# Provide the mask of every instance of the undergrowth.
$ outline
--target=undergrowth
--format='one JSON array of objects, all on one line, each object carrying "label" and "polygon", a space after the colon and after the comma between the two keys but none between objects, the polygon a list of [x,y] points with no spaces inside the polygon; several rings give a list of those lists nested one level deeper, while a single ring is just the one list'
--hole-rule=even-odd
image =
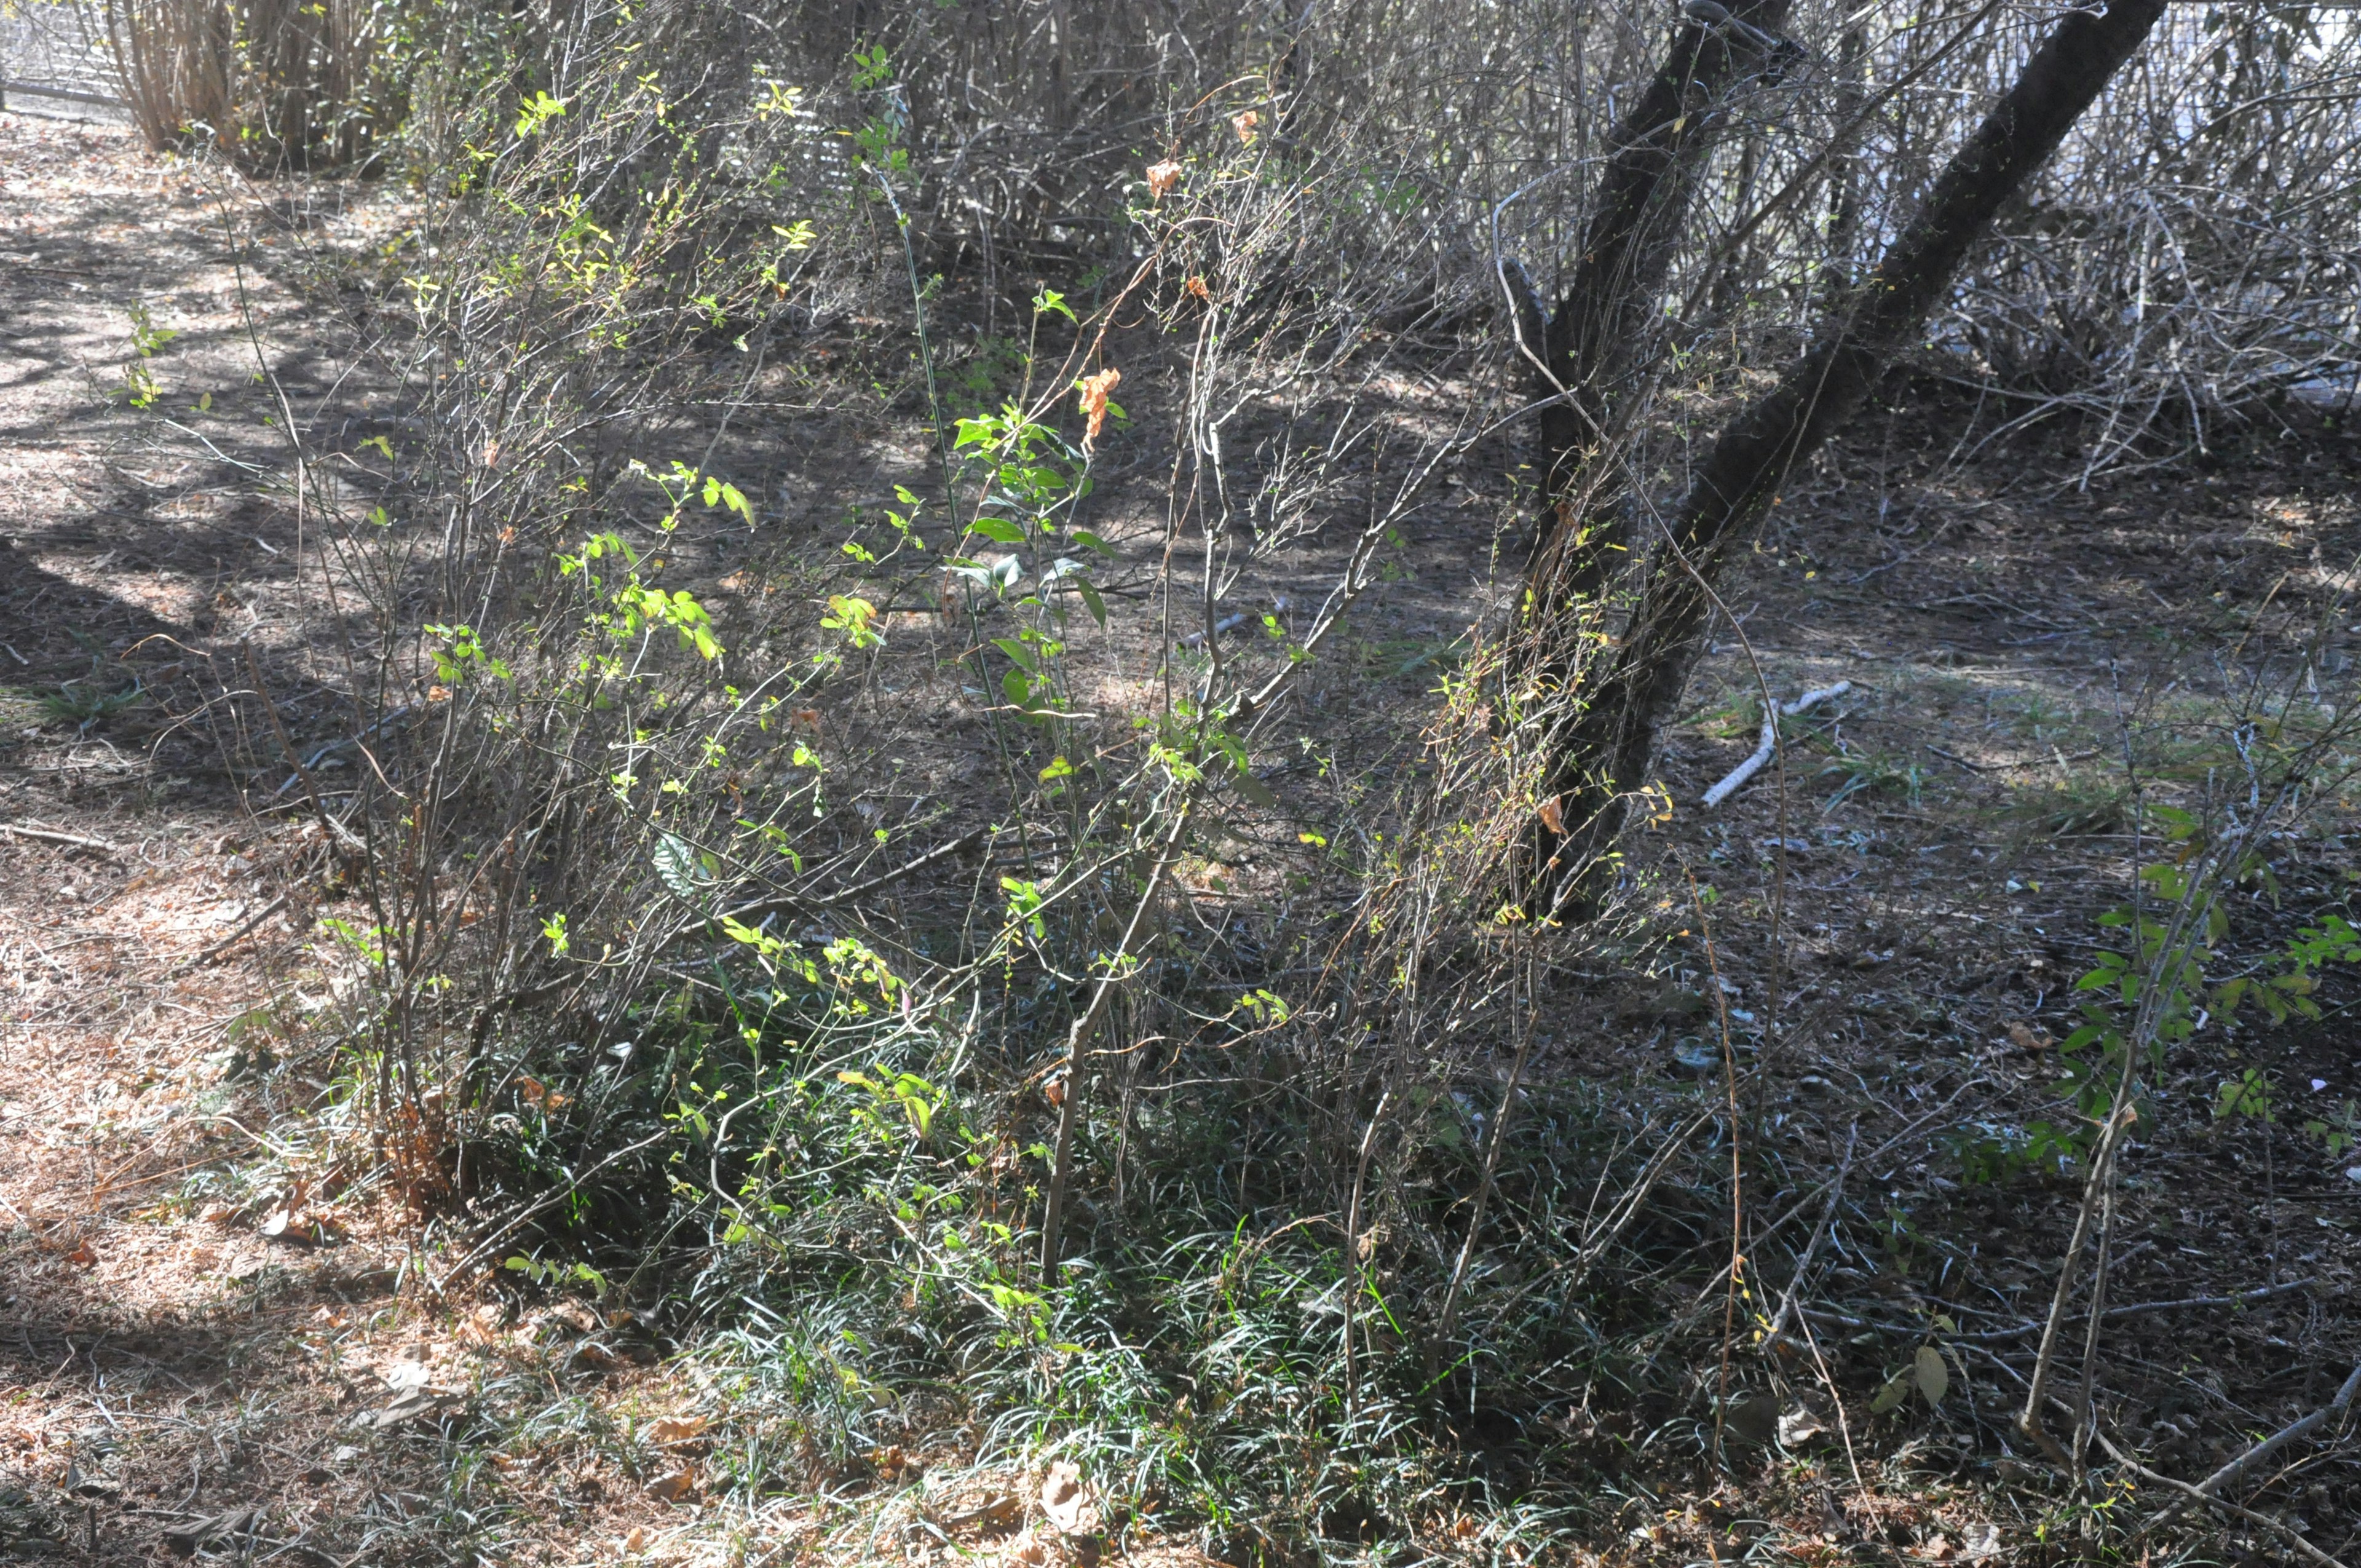
[{"label": "undergrowth", "polygon": [[[1922,1137],[1968,1185],[2102,1197],[2167,1058],[2238,1001],[2303,1011],[2301,983],[2356,950],[2344,925],[2230,936],[2281,831],[2345,776],[2346,726],[2323,705],[2250,690],[2149,726],[2146,751],[2070,772],[2061,742],[2080,718],[2026,704],[1987,723],[2058,759],[2059,781],[2014,788],[2000,813],[2046,837],[2130,835],[2128,942],[2073,978],[2091,1003],[2046,1118],[1955,1112],[1944,1013],[1924,997],[1857,1005],[1949,1099],[1869,1084],[1843,1154],[1795,1149],[1777,1077],[1824,1018],[1782,1016],[1789,853],[1872,842],[1838,821],[1928,804],[1930,768],[1818,724],[1793,726],[1775,838],[1726,847],[1720,890],[1670,857],[1601,846],[1602,908],[1577,927],[1517,897],[1537,821],[1566,834],[1545,756],[1629,606],[1601,598],[1543,680],[1502,618],[1348,642],[1347,615],[1400,572],[1408,519],[1513,411],[1490,276],[1444,263],[1435,235],[1481,214],[1341,112],[1317,144],[1287,129],[1284,79],[1248,75],[1155,118],[1152,146],[1094,216],[1123,236],[1072,282],[994,299],[972,345],[950,351],[952,251],[926,232],[907,95],[882,46],[809,93],[696,32],[703,9],[579,16],[518,83],[467,79],[434,102],[458,152],[432,169],[419,232],[355,272],[378,296],[371,348],[413,416],[367,438],[390,473],[368,496],[322,488],[315,502],[370,745],[346,794],[301,783],[348,906],[324,925],[335,1004],[268,1029],[334,1043],[320,1112],[234,1200],[302,1221],[304,1190],[379,1189],[419,1237],[410,1285],[449,1297],[489,1286],[516,1315],[569,1306],[665,1357],[700,1403],[692,1433],[502,1373],[479,1381],[462,1432],[469,1455],[572,1445],[719,1508],[744,1546],[912,1551],[1025,1515],[1044,1466],[1074,1465],[1084,1500],[1058,1524],[1076,1543],[1187,1538],[1231,1563],[1479,1553],[1510,1563],[1663,1525],[1659,1493],[1759,1472],[1796,1493],[1907,1463],[1916,1423],[2005,1445],[2005,1397],[1967,1387],[1959,1319],[1915,1281],[1962,1255],[1889,1198],[1847,1197],[1855,1145]],[[818,532],[790,521],[743,422],[779,409],[921,434],[916,475]],[[1400,764],[1346,777],[1297,702],[1379,687],[1433,703]],[[1115,538],[1104,450],[1152,416],[1171,425],[1165,521]],[[1901,1301],[1873,1319],[1798,1308],[1823,1245]],[[528,1527],[472,1457],[449,1476],[461,1534],[503,1547]],[[1637,992],[1644,1066],[1590,1067],[1616,987]],[[2042,1504],[2090,1541],[2125,1540],[2081,1477]],[[1251,603],[1240,585],[1318,552],[1320,586]],[[1693,808],[1653,782],[1631,798],[1642,835]],[[1737,348],[1683,361],[1700,387],[1741,382]],[[1706,716],[1719,740],[1753,732],[1752,691]],[[56,695],[60,720],[137,695]]]}]

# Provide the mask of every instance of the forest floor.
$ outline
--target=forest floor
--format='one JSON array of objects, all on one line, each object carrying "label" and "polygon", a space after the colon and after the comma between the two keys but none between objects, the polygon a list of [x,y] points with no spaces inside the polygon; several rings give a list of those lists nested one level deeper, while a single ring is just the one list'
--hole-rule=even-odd
[{"label": "forest floor", "polygon": [[[140,1562],[192,1553],[259,1563],[765,1561],[813,1538],[804,1505],[702,1499],[696,1453],[709,1398],[695,1364],[576,1305],[524,1307],[475,1281],[437,1291],[405,1215],[379,1190],[306,1190],[245,1098],[269,1015],[326,1005],[338,981],[313,952],[318,835],[299,793],[226,767],[220,693],[265,670],[279,718],[307,744],[338,726],[333,664],[316,652],[279,410],[325,443],[364,402],[329,305],[294,287],[299,250],[368,247],[402,222],[390,193],[244,186],[143,154],[125,132],[0,115],[0,1561]],[[2355,694],[2361,439],[2303,410],[2217,434],[2210,457],[2075,482],[2079,448],[2038,432],[1970,454],[1968,407],[1925,387],[1869,415],[1788,497],[1728,596],[1746,635],[1717,643],[1665,770],[1677,806],[1634,850],[1640,874],[1719,889],[1717,926],[1665,938],[1653,975],[1569,977],[1553,1073],[1675,1084],[1697,1070],[1710,930],[1738,1020],[1784,1011],[1778,1047],[1751,1052],[1747,1090],[1795,1166],[1848,1169],[1881,1222],[1832,1242],[1807,1311],[1849,1400],[1910,1362],[1938,1315],[1956,1323],[1949,1398],[1855,1419],[1856,1464],[1826,1436],[1722,1486],[1666,1491],[1594,1549],[1634,1563],[1782,1552],[1794,1560],[2071,1561],[2050,1501],[2016,1497],[2004,1428],[2078,1193],[2069,1182],[1967,1179],[1958,1136],[1981,1126],[2002,1160],[2012,1131],[2055,1113],[2055,1050],[2137,864],[2132,790],[2180,800],[2234,767],[2255,667],[2303,691],[2310,722],[2332,726]],[[2191,1479],[2330,1396],[2360,1354],[2361,1157],[2334,1143],[2361,1096],[2351,976],[2327,977],[2322,1020],[2257,1028],[2171,1060],[2117,1213],[2110,1299],[2129,1307],[2103,1357],[2107,1428],[2167,1473]],[[1356,618],[1319,739],[1349,778],[1410,776],[1437,664],[1507,590],[1469,539],[1505,515],[1506,477],[1474,466],[1405,542],[1400,579]],[[2361,872],[2353,801],[2328,790],[2232,922],[2254,951],[2343,901]],[[2334,1554],[2353,1548],[2361,1482],[2349,1449],[2304,1452],[2254,1502]],[[1782,697],[1843,679],[1851,689],[1791,729],[1787,765],[1713,814],[1690,804],[1754,743],[1756,674]],[[906,429],[869,470],[831,476],[825,449],[782,480],[833,510],[923,459]],[[2266,1075],[2276,1116],[2214,1114],[2229,1062]],[[1025,1533],[945,1549],[1043,1561]],[[1276,597],[1307,565],[1281,560],[1238,592]],[[2222,1554],[2276,1561],[2281,1541],[2231,1532]],[[1783,1403],[1815,1409],[1811,1376],[1773,1371]],[[1226,868],[1203,863],[1191,885],[1217,904]],[[1280,795],[1308,822],[1320,804],[1290,784]],[[505,1419],[462,1417],[499,1389]]]}]

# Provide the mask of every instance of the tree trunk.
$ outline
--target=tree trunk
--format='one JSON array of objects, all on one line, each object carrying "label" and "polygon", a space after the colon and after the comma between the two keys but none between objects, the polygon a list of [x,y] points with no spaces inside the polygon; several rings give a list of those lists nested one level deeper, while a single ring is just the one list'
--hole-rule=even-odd
[{"label": "tree trunk", "polygon": [[[1826,251],[1820,292],[1828,309],[1839,309],[1852,283],[1861,225],[1861,194],[1859,151],[1848,149],[1830,159]],[[1863,28],[1857,25],[1847,28],[1839,43],[1835,120],[1839,137],[1863,134],[1854,129],[1867,95],[1864,90],[1863,63],[1866,49]]]},{"label": "tree trunk", "polygon": [[1725,21],[1682,23],[1664,63],[1615,134],[1571,277],[1543,331],[1539,351],[1548,374],[1535,377],[1541,395],[1556,397],[1539,414],[1539,445],[1547,508],[1528,576],[1536,606],[1596,588],[1620,542],[1619,487],[1611,466],[1596,463],[1621,397],[1638,382],[1651,360],[1644,340],[1658,316],[1657,297],[1686,223],[1698,173],[1721,128],[1720,103],[1741,71],[1765,55],[1758,33],[1773,34],[1784,25],[1790,0],[1732,0]]},{"label": "tree trunk", "polygon": [[1730,550],[1758,524],[1791,473],[1849,418],[1897,352],[1918,333],[1972,246],[2147,36],[2164,11],[2165,0],[2112,0],[2103,14],[2070,10],[1966,146],[1950,161],[1911,225],[1817,334],[1819,343],[1720,434],[1694,479],[1612,663],[1554,738],[1553,778],[1564,832],[1538,824],[1536,848],[1545,910],[1564,916],[1593,902],[1597,867],[1623,826],[1630,788],[1649,775],[1657,756],[1660,728],[1688,680],[1710,602],[1708,588]]}]

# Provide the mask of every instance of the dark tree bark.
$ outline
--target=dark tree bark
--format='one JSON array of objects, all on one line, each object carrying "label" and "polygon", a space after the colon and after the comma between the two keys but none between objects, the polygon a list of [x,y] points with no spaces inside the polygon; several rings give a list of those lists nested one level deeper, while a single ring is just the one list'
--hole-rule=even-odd
[{"label": "dark tree bark", "polygon": [[[1828,309],[1839,308],[1852,281],[1855,254],[1859,241],[1861,202],[1860,159],[1856,148],[1849,147],[1829,160],[1827,247],[1821,292]],[[1840,138],[1860,120],[1865,94],[1862,75],[1865,38],[1861,26],[1848,27],[1839,42],[1835,118]]]},{"label": "dark tree bark", "polygon": [[1945,169],[1915,220],[1817,334],[1819,343],[1720,434],[1694,479],[1642,589],[1641,603],[1604,674],[1554,739],[1554,780],[1565,832],[1536,828],[1545,907],[1564,915],[1587,905],[1598,854],[1620,833],[1630,788],[1648,776],[1657,757],[1661,725],[1689,679],[1710,601],[1708,588],[1730,550],[1760,522],[1790,475],[1852,414],[1895,354],[1918,333],[1971,248],[2153,28],[2166,0],[2111,0],[2103,13],[2069,11],[1978,130]]},{"label": "dark tree bark", "polygon": [[[1528,576],[1536,604],[1595,590],[1619,541],[1620,512],[1613,473],[1595,464],[1623,395],[1641,379],[1653,357],[1645,349],[1665,274],[1686,226],[1698,172],[1722,129],[1721,105],[1733,82],[1778,49],[1774,36],[1785,20],[1790,0],[1732,0],[1722,20],[1683,22],[1664,64],[1617,130],[1567,284],[1542,332],[1539,352],[1548,375],[1535,375],[1539,394],[1554,398],[1539,413],[1537,433],[1547,509]],[[1689,13],[1721,9],[1695,5]]]}]

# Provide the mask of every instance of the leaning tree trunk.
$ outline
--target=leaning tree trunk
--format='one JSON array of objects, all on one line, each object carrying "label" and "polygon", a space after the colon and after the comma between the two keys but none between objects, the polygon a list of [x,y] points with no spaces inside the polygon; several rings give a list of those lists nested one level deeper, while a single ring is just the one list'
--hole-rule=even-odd
[{"label": "leaning tree trunk", "polygon": [[1818,345],[1719,434],[1693,482],[1642,590],[1642,600],[1605,674],[1552,740],[1555,826],[1536,824],[1536,863],[1545,868],[1539,902],[1552,914],[1576,913],[1590,904],[1603,854],[1621,830],[1631,788],[1652,772],[1662,727],[1694,668],[1713,582],[1730,550],[1760,521],[1791,473],[1843,424],[1903,345],[1916,336],[1973,245],[2147,35],[2164,10],[2165,0],[2111,0],[2103,14],[2070,10],[2027,64],[2021,76],[1940,176],[1917,216],[1815,336]]},{"label": "leaning tree trunk", "polygon": [[[1733,0],[1730,6],[1691,5],[1664,62],[1616,132],[1566,286],[1541,330],[1533,378],[1547,401],[1538,415],[1537,433],[1546,508],[1528,576],[1535,607],[1596,590],[1620,541],[1619,486],[1613,465],[1598,462],[1616,416],[1652,360],[1645,340],[1659,317],[1658,295],[1686,223],[1699,172],[1723,126],[1722,102],[1740,73],[1789,47],[1773,36],[1784,22],[1791,0]],[[1538,302],[1521,302],[1520,315],[1529,323],[1540,316]]]}]

